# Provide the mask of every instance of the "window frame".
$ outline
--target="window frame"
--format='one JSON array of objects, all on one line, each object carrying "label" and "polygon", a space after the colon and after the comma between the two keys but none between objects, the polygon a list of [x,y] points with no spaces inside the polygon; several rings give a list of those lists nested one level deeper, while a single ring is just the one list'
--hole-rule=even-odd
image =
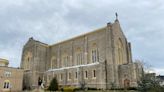
[{"label": "window frame", "polygon": [[78,72],[75,72],[75,79],[78,79]]},{"label": "window frame", "polygon": [[92,75],[93,77],[91,78],[96,79],[96,70],[95,69],[91,72],[93,72]]},{"label": "window frame", "polygon": [[93,48],[91,51],[91,59],[92,63],[99,62],[99,56],[98,53],[99,55],[98,48]]},{"label": "window frame", "polygon": [[70,71],[68,74],[68,80],[71,80],[72,79],[72,75]]},{"label": "window frame", "polygon": [[84,78],[87,79],[88,79],[88,71],[86,71],[88,70],[84,71]]},{"label": "window frame", "polygon": [[11,85],[9,81],[6,82],[5,80],[4,83],[3,88],[6,89],[10,89]]}]

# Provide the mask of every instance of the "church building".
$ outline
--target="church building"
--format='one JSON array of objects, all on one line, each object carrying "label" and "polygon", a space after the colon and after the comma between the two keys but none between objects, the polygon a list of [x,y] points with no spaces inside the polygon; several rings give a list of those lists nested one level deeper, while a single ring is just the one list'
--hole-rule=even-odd
[{"label": "church building", "polygon": [[69,86],[77,87],[81,87],[82,84],[89,88],[106,89],[110,89],[114,87],[118,88],[137,87],[137,83],[142,75],[142,67],[139,63],[134,63],[132,60],[131,44],[127,40],[120,26],[119,20],[117,19],[112,23],[108,23],[103,27],[88,33],[85,33],[79,36],[51,45],[46,44],[36,40],[32,38],[29,38],[28,42],[24,45],[22,53],[21,69],[22,68],[25,70],[24,75],[24,88],[32,89],[38,86],[39,82],[42,81],[48,87],[52,78],[56,77],[60,87]]}]

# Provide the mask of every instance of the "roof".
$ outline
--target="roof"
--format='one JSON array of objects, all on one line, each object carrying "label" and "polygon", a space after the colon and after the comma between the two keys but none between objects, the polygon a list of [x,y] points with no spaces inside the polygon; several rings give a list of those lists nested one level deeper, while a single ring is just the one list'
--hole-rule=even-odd
[{"label": "roof", "polygon": [[103,28],[100,28],[90,32],[82,34],[83,35],[79,35],[66,40],[58,42],[54,44],[48,46],[52,46],[60,44],[65,42],[70,41],[74,39],[88,35],[92,33],[93,33],[104,30],[106,27],[101,27]]},{"label": "roof", "polygon": [[9,61],[6,59],[4,59],[0,58],[0,62],[2,62],[8,64],[9,64]]},{"label": "roof", "polygon": [[158,75],[160,76],[155,76],[158,78],[162,80],[164,80],[164,75]]},{"label": "roof", "polygon": [[18,67],[16,68],[17,67],[12,67],[0,66],[0,68],[10,69],[23,70],[23,69]]}]

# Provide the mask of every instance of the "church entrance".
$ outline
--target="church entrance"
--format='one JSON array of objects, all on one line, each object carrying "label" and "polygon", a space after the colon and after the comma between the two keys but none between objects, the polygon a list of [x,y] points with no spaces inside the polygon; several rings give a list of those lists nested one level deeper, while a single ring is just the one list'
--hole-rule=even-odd
[{"label": "church entrance", "polygon": [[126,79],[124,81],[124,88],[129,88],[130,86],[130,80]]}]

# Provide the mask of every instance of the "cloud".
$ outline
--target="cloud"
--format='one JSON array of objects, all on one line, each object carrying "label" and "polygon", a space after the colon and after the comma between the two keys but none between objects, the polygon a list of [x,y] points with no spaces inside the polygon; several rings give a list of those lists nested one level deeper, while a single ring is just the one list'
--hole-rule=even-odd
[{"label": "cloud", "polygon": [[62,40],[70,38],[74,36],[88,32],[101,27],[106,26],[106,23],[111,22],[115,19],[114,13],[118,12],[121,25],[124,32],[128,39],[132,44],[133,59],[140,59],[152,65],[156,68],[162,68],[164,65],[163,61],[164,51],[164,36],[163,38],[164,32],[164,28],[163,24],[164,18],[163,19],[164,11],[164,0],[156,0],[156,2],[153,0],[138,0],[134,1],[130,0],[117,0],[113,1],[103,0],[90,0],[88,1],[80,0],[23,0],[1,0],[0,3],[0,57],[10,59],[10,66],[18,67],[21,60],[21,53],[23,45],[25,44],[29,37],[33,36],[36,39],[49,44],[53,44]]},{"label": "cloud", "polygon": [[157,75],[164,75],[164,68],[155,68],[154,71],[156,74]]}]

